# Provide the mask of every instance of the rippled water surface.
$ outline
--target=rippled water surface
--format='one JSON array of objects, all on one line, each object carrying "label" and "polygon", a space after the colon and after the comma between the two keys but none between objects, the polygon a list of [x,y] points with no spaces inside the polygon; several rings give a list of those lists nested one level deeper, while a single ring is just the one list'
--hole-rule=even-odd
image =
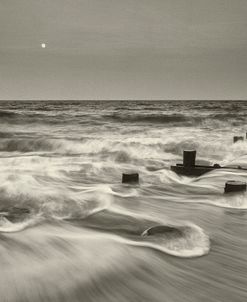
[{"label": "rippled water surface", "polygon": [[[218,163],[223,166],[247,168],[247,145],[246,140],[233,144],[233,135],[246,135],[247,102],[145,102],[141,101],[81,102],[58,102],[0,102],[0,301],[150,301],[189,302],[206,301],[247,302],[247,200],[246,193],[223,195],[226,180],[247,181],[247,171],[229,168],[216,170],[197,178],[180,177],[170,170],[170,165],[181,162],[183,149],[197,149],[197,163],[210,164]],[[122,173],[138,172],[140,176],[140,185],[121,185]],[[162,224],[164,231],[147,236],[146,229]]]}]

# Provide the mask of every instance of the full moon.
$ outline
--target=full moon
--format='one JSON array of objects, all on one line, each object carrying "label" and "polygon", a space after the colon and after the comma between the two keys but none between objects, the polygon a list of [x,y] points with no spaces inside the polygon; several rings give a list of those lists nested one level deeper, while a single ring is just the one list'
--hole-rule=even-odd
[{"label": "full moon", "polygon": [[46,44],[44,43],[42,43],[41,46],[42,48],[46,48]]}]

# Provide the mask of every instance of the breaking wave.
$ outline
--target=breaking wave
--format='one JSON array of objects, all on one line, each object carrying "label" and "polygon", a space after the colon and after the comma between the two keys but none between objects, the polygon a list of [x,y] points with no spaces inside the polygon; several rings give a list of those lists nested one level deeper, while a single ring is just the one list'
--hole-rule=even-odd
[{"label": "breaking wave", "polygon": [[28,219],[25,220],[21,222],[13,222],[9,221],[6,217],[2,216],[0,216],[0,233],[8,233],[19,232],[29,227],[32,227],[36,225],[42,221],[43,220],[39,217],[35,217]]},{"label": "breaking wave", "polygon": [[[145,239],[141,242],[137,243],[137,245],[148,247],[167,253],[174,256],[181,257],[195,257],[202,256],[208,253],[210,249],[210,242],[208,237],[201,228],[195,225],[187,225],[185,226],[181,226],[175,227],[165,226],[164,231],[154,233],[150,235],[146,235],[147,231],[144,232],[143,235]],[[174,230],[172,231],[166,230],[170,228]]]}]

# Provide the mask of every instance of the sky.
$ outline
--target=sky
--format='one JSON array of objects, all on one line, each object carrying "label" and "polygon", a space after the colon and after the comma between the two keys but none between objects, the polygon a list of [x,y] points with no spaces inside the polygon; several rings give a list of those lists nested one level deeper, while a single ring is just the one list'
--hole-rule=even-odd
[{"label": "sky", "polygon": [[[61,99],[65,100],[112,99],[223,99],[247,99],[247,0],[241,0],[0,0],[0,100],[21,100],[30,99],[41,100]],[[41,47],[41,43],[46,43],[46,48]]]}]

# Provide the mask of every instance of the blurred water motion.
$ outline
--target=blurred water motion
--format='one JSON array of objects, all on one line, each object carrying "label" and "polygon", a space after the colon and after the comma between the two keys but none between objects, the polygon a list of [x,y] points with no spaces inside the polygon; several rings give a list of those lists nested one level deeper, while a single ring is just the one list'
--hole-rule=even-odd
[{"label": "blurred water motion", "polygon": [[[181,161],[183,149],[192,148],[197,150],[198,161],[204,163],[247,167],[247,144],[245,140],[233,144],[233,135],[245,135],[244,126],[247,120],[247,104],[243,102],[58,102],[0,102],[0,254],[1,275],[0,280],[0,301],[178,301],[213,301],[247,301],[247,238],[246,234],[247,220],[247,202],[246,193],[223,195],[225,180],[247,181],[247,171],[226,169],[213,171],[198,178],[180,177],[169,170],[170,165]],[[121,185],[122,173],[138,172],[140,176],[140,186]],[[164,231],[147,235],[146,230],[162,224]]]}]

